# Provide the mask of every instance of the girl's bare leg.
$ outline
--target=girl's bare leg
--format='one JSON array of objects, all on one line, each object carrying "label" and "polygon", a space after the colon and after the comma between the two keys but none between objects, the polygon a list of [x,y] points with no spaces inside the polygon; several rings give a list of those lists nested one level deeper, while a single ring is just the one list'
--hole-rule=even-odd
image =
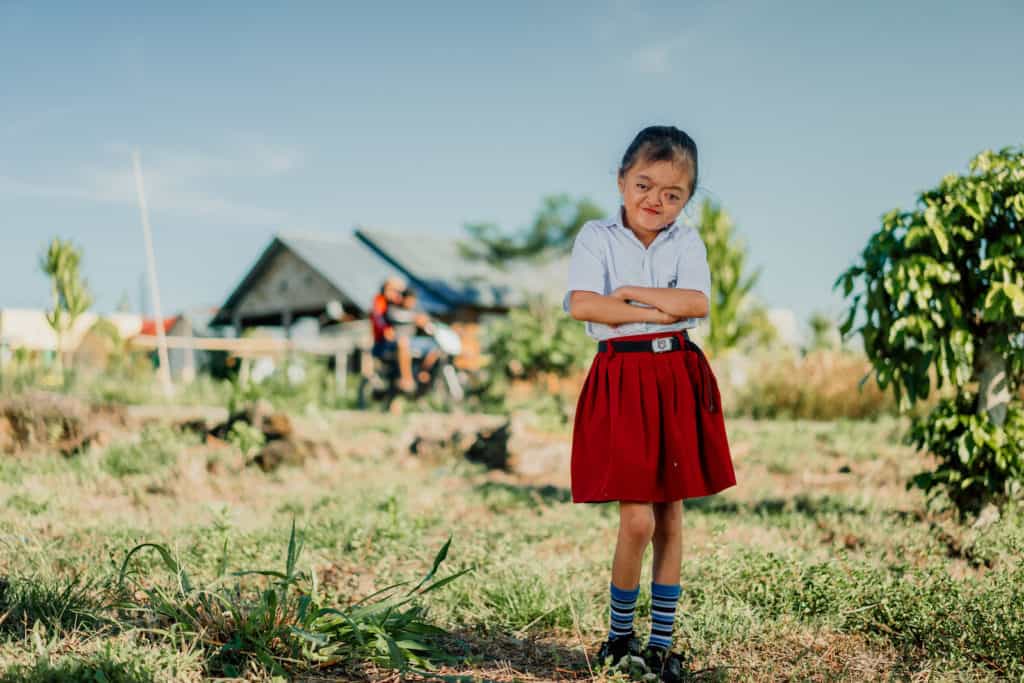
[{"label": "girl's bare leg", "polygon": [[639,585],[644,551],[651,540],[655,529],[655,516],[651,503],[638,503],[620,502],[620,522],[612,569],[612,583],[621,589],[630,590]]},{"label": "girl's bare leg", "polygon": [[682,548],[682,501],[668,503],[653,503],[653,517],[655,521],[653,533],[653,546],[652,578],[654,583],[672,585],[680,584]]}]

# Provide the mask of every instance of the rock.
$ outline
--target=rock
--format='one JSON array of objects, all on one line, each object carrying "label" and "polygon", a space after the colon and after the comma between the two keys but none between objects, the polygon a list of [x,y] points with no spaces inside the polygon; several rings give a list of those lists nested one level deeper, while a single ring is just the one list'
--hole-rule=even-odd
[{"label": "rock", "polygon": [[463,457],[472,462],[482,463],[491,469],[500,469],[531,477],[549,474],[564,468],[568,461],[570,450],[568,438],[543,432],[536,425],[536,418],[531,413],[515,413],[511,418],[481,415],[440,415],[416,416],[400,440],[400,452],[406,452],[418,458],[437,459]]},{"label": "rock", "polygon": [[313,450],[308,443],[290,439],[279,439],[270,442],[253,458],[252,463],[258,466],[265,472],[270,472],[284,465],[300,467]]},{"label": "rock", "polygon": [[502,445],[508,438],[499,432],[507,425],[507,420],[499,416],[434,413],[435,414],[418,414],[411,417],[407,428],[398,440],[400,453],[408,453],[418,458],[434,460],[447,458],[454,455],[463,456],[472,451],[475,457],[484,458],[489,461],[497,457],[487,442],[495,440]]},{"label": "rock", "polygon": [[982,530],[999,520],[1000,516],[1000,510],[995,504],[989,503],[981,510],[977,518],[971,525],[973,529]]},{"label": "rock", "polygon": [[141,406],[126,406],[120,407],[124,422],[133,426],[151,423],[170,424],[184,430],[190,430],[199,433],[205,433],[217,425],[226,421],[229,416],[228,412],[224,407],[208,406],[180,406],[145,405]]},{"label": "rock", "polygon": [[282,439],[287,438],[293,435],[294,429],[291,421],[288,415],[284,413],[273,413],[264,417],[260,427],[268,440],[273,439]]},{"label": "rock", "polygon": [[511,437],[507,445],[509,455],[505,468],[524,476],[531,477],[551,474],[560,470],[566,466],[571,454],[571,445],[568,437],[544,432],[536,426],[536,415],[524,412],[518,412],[512,415],[510,425]]},{"label": "rock", "polygon": [[212,428],[208,434],[225,441],[236,423],[241,421],[253,426],[260,430],[268,441],[290,438],[295,432],[290,418],[285,413],[275,412],[272,405],[267,400],[261,400],[231,415],[226,421]]},{"label": "rock", "polygon": [[17,445],[14,434],[13,429],[9,420],[5,415],[0,415],[0,454],[13,453]]},{"label": "rock", "polygon": [[474,441],[463,453],[464,457],[469,461],[483,464],[491,469],[508,469],[509,461],[510,423],[505,423],[495,429],[478,432]]},{"label": "rock", "polygon": [[9,432],[16,449],[55,445],[70,441],[82,439],[89,414],[89,407],[80,400],[65,395],[41,391],[32,391],[0,402],[0,415],[7,420]]}]

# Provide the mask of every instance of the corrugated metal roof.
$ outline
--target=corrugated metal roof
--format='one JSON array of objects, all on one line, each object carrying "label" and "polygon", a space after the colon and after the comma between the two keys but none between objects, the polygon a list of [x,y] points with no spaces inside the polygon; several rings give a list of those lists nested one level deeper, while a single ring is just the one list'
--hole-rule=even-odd
[{"label": "corrugated metal roof", "polygon": [[516,304],[517,295],[515,290],[500,272],[485,263],[466,260],[459,251],[457,238],[393,233],[375,229],[358,228],[355,233],[356,237],[382,257],[401,269],[406,276],[417,281],[454,305],[464,305],[484,307],[505,307]]},{"label": "corrugated metal roof", "polygon": [[[292,233],[278,235],[279,240],[329,281],[356,305],[365,312],[387,277],[403,273],[362,242],[347,235],[316,235]],[[450,307],[429,292],[417,287],[420,306],[428,312],[435,313],[446,312]]]},{"label": "corrugated metal roof", "polygon": [[216,315],[214,324],[227,324],[234,308],[282,249],[288,249],[331,283],[347,300],[365,313],[386,278],[393,275],[403,276],[419,294],[419,305],[431,314],[449,313],[456,305],[486,308],[506,308],[524,303],[524,294],[542,294],[558,302],[566,285],[567,257],[541,263],[522,263],[505,270],[480,262],[463,259],[456,237],[414,235],[359,228],[352,234],[317,234],[290,232],[277,235]]}]

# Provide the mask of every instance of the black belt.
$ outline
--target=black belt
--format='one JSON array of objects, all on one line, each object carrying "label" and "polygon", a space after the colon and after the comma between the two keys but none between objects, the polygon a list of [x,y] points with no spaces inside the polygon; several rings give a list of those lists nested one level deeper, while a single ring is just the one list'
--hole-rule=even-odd
[{"label": "black belt", "polygon": [[[682,350],[684,346],[678,336],[673,335],[644,340],[609,340],[598,342],[598,352],[604,352],[609,350],[616,352],[651,352],[658,353]],[[685,342],[689,342],[688,335],[684,329],[681,333]],[[610,349],[608,343],[612,345]]]},{"label": "black belt", "polygon": [[697,369],[699,374],[699,378],[691,378],[691,381],[696,381],[696,389],[698,404],[708,412],[713,413],[720,409],[716,400],[717,392],[712,370],[702,350],[690,340],[687,332],[684,330],[678,333],[683,339],[682,343],[677,335],[658,337],[646,340],[610,340],[598,342],[598,352],[611,350],[616,353],[621,352],[650,352],[659,353],[671,351],[688,350],[696,353],[698,357]]}]

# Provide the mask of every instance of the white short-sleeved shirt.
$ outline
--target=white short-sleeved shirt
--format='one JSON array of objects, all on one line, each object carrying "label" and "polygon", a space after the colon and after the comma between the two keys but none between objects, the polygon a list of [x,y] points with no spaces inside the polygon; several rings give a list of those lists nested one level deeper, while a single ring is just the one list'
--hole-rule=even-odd
[{"label": "white short-sleeved shirt", "polygon": [[[570,259],[567,292],[563,300],[563,309],[568,312],[571,293],[577,290],[591,291],[608,296],[620,286],[634,286],[699,290],[710,298],[711,281],[705,246],[695,227],[673,224],[661,230],[649,247],[645,247],[631,230],[621,223],[621,212],[615,217],[587,222],[577,234]],[[705,318],[689,318],[668,325],[640,322],[615,326],[586,322],[587,334],[597,340],[640,334],[676,331],[695,327]]]}]

